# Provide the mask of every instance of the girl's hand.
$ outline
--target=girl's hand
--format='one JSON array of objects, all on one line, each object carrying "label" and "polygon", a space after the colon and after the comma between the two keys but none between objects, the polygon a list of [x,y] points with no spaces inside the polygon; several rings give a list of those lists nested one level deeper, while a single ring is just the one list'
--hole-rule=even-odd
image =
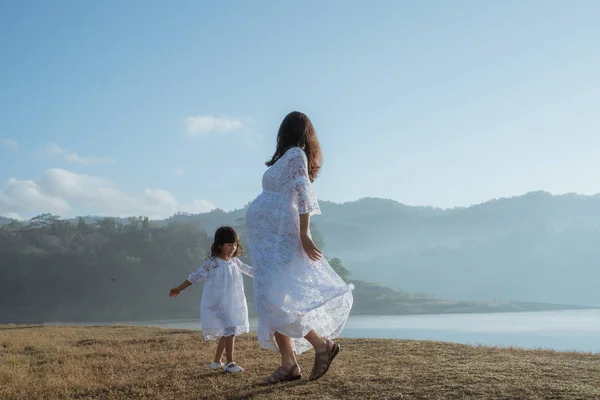
[{"label": "girl's hand", "polygon": [[172,288],[170,291],[170,297],[176,298],[174,297],[176,297],[180,294],[182,290],[178,287],[176,288]]},{"label": "girl's hand", "polygon": [[309,258],[314,261],[318,261],[322,258],[323,254],[322,254],[321,250],[318,249],[311,238],[307,235],[301,235],[301,240],[303,248]]}]

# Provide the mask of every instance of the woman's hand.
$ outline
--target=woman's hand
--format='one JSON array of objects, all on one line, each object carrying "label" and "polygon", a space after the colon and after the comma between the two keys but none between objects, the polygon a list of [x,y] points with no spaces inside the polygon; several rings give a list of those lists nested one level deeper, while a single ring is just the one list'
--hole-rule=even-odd
[{"label": "woman's hand", "polygon": [[169,295],[174,298],[178,296],[181,292],[182,290],[178,287],[176,288],[172,288]]},{"label": "woman's hand", "polygon": [[300,236],[303,248],[309,258],[314,261],[319,261],[323,256],[322,252],[318,249],[309,235],[304,234]]}]

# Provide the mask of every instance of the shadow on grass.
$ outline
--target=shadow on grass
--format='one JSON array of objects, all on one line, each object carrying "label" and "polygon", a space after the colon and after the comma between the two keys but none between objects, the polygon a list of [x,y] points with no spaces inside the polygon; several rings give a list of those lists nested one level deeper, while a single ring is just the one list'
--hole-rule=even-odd
[{"label": "shadow on grass", "polygon": [[246,400],[251,398],[255,396],[266,394],[275,393],[279,391],[285,391],[293,387],[298,387],[306,385],[310,383],[309,381],[304,379],[299,381],[294,382],[282,383],[270,385],[262,385],[258,383],[250,385],[245,388],[240,389],[240,393],[227,397],[227,400]]}]

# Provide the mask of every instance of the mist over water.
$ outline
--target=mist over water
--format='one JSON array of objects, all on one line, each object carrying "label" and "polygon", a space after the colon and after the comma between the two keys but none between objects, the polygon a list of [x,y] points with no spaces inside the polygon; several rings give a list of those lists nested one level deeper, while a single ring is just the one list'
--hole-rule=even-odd
[{"label": "mist over water", "polygon": [[[600,352],[600,310],[583,310],[579,311],[566,311],[507,313],[438,315],[394,316],[351,316],[343,332],[341,337],[350,338],[402,339],[442,341],[469,344],[536,349],[541,348],[562,351]],[[129,324],[174,329],[183,329],[202,330],[199,320],[155,320],[126,323],[120,322],[116,325]],[[250,319],[251,331],[257,332],[257,319]],[[74,325],[109,325],[112,323],[92,323],[78,324]],[[48,325],[63,325],[61,322]]]}]

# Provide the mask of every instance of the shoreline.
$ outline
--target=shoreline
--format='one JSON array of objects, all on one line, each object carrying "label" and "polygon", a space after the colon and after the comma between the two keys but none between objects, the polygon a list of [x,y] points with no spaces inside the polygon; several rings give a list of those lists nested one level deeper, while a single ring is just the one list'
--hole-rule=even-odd
[{"label": "shoreline", "polygon": [[[101,319],[88,321],[88,320],[53,321],[49,320],[34,322],[0,322],[0,326],[5,325],[48,325],[65,326],[82,324],[87,325],[99,323],[100,324],[124,325],[131,324],[137,324],[151,322],[163,322],[167,323],[172,322],[174,323],[179,322],[183,323],[188,322],[199,322],[199,318],[189,317],[160,318],[152,319],[123,319],[105,320]],[[565,311],[593,311],[600,310],[600,307],[585,307],[580,308],[548,309],[538,311],[532,310],[504,311],[476,312],[477,311],[469,312],[424,313],[406,314],[350,314],[349,318],[384,317],[408,317],[431,316],[448,316],[471,315],[501,315],[524,314],[542,314]],[[250,321],[256,320],[258,316],[249,316]]]},{"label": "shoreline", "polygon": [[[596,339],[600,335],[599,310],[561,310],[557,311],[464,314],[433,314],[393,316],[379,315],[354,315],[348,320],[340,338],[419,340],[434,341],[472,345],[496,346],[501,348],[512,347],[527,349],[545,349],[563,352],[575,351],[579,352],[600,353],[600,347]],[[99,328],[120,327],[128,327],[190,330],[198,334],[203,330],[199,318],[171,318],[136,320],[104,321],[57,321],[33,322],[9,325],[15,327],[21,326],[78,328],[93,327]],[[256,334],[258,322],[256,318],[250,318],[249,322],[250,334]]]},{"label": "shoreline", "polygon": [[[528,304],[549,306],[546,308],[517,309],[511,308],[501,308],[486,310],[451,310],[444,312],[437,312],[435,311],[394,313],[390,312],[371,313],[355,312],[350,314],[350,318],[355,317],[376,317],[383,316],[387,317],[420,316],[464,315],[486,315],[509,314],[538,313],[565,311],[587,311],[600,310],[600,306],[566,305],[524,302],[503,303],[505,304],[526,305]],[[67,319],[63,321],[58,320],[42,319],[35,318],[29,319],[21,319],[16,322],[9,320],[0,317],[0,325],[12,324],[21,325],[50,324],[67,324],[120,323],[136,323],[152,321],[191,321],[198,320],[197,316],[186,314],[182,315],[171,316],[168,318],[160,316],[133,318],[104,318],[102,317],[90,319]],[[256,313],[249,313],[249,319],[257,319]]]}]

